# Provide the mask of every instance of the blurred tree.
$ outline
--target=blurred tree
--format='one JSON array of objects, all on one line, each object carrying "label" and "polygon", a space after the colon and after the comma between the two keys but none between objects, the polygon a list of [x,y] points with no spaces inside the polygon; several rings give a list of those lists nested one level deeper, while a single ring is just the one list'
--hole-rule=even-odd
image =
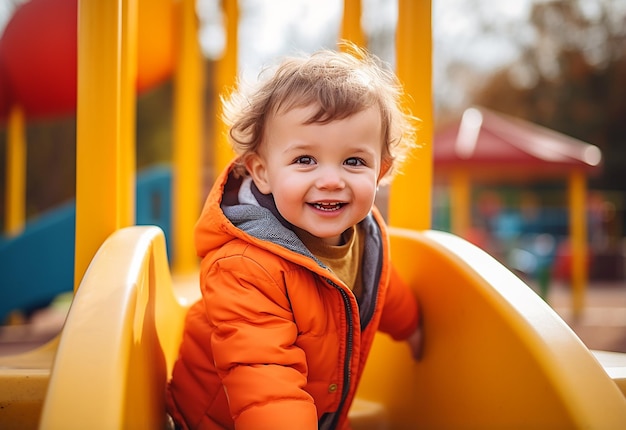
[{"label": "blurred tree", "polygon": [[528,43],[521,45],[522,53],[519,60],[495,73],[474,95],[474,103],[499,111],[523,118],[596,145],[602,149],[604,157],[603,175],[592,180],[592,187],[613,190],[626,190],[626,108],[626,2],[606,0],[556,0],[534,3],[529,23],[533,26],[533,37],[528,38]]}]

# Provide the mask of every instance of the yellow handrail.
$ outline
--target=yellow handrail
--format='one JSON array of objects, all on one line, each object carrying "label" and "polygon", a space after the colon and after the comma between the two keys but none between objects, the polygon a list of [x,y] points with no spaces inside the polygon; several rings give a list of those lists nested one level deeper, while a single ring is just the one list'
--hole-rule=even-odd
[{"label": "yellow handrail", "polygon": [[4,230],[6,234],[13,236],[19,234],[23,229],[25,224],[26,168],[26,156],[27,152],[26,141],[25,119],[23,109],[18,106],[13,106],[10,111],[8,122],[6,161],[6,173],[5,200],[6,214]]},{"label": "yellow handrail", "polygon": [[78,11],[78,52],[76,205],[75,289],[77,288],[89,263],[100,245],[113,231],[134,224],[134,201],[131,197],[134,182],[135,138],[131,132],[135,128],[128,123],[130,112],[135,109],[134,85],[136,80],[132,75],[134,58],[123,58],[137,52],[128,45],[137,39],[129,34],[137,29],[131,22],[136,10],[136,0],[116,1],[80,1]]},{"label": "yellow handrail", "polygon": [[344,0],[341,31],[340,39],[350,41],[359,47],[367,48],[367,40],[361,24],[362,10],[361,0]]},{"label": "yellow handrail", "polygon": [[432,48],[431,1],[398,0],[398,21],[396,33],[396,51],[397,73],[409,97],[406,102],[413,115],[419,118],[418,142],[421,146],[402,168],[402,174],[396,176],[390,190],[389,209],[389,223],[394,226],[419,230],[431,228],[432,156],[433,117],[432,110]]},{"label": "yellow handrail", "polygon": [[227,131],[225,125],[221,119],[221,105],[219,99],[219,95],[227,95],[236,84],[238,69],[238,63],[237,59],[238,51],[238,28],[239,10],[237,0],[222,0],[222,8],[224,17],[225,39],[225,44],[224,51],[221,58],[216,62],[215,91],[214,105],[217,118],[212,142],[214,153],[214,178],[225,168],[232,159],[234,154],[227,140]]},{"label": "yellow handrail", "polygon": [[204,89],[203,62],[198,39],[198,26],[194,0],[184,0],[179,4],[178,33],[178,52],[174,80],[174,111],[172,212],[173,270],[180,273],[191,272],[197,268],[197,259],[193,242],[193,228],[200,213],[200,206],[202,187],[201,179],[203,132],[203,99]]}]

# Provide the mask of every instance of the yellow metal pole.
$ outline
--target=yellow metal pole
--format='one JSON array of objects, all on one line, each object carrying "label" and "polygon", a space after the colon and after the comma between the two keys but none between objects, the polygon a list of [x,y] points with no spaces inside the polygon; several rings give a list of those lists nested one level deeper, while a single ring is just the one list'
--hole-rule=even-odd
[{"label": "yellow metal pole", "polygon": [[343,40],[349,41],[361,47],[366,47],[367,45],[366,38],[363,30],[361,24],[362,9],[361,0],[344,0],[344,6],[342,19],[341,38]]},{"label": "yellow metal pole", "polygon": [[215,90],[215,111],[218,115],[218,119],[216,123],[214,141],[215,161],[214,166],[216,175],[225,168],[232,159],[234,154],[227,141],[227,131],[225,126],[221,120],[222,109],[220,103],[219,96],[226,94],[235,86],[237,78],[238,32],[238,9],[237,0],[222,0],[222,4],[224,17],[225,37],[226,42],[223,57],[216,63]]},{"label": "yellow metal pole", "polygon": [[134,170],[134,135],[130,135],[129,114],[135,107],[133,93],[135,78],[131,78],[134,58],[125,58],[137,51],[126,44],[137,39],[129,34],[136,25],[129,23],[136,14],[136,0],[80,0],[78,10],[77,141],[75,288],[77,288],[89,263],[104,240],[116,230],[134,223],[134,201],[129,201],[128,187],[134,187],[134,175],[130,176],[130,170]]},{"label": "yellow metal pole", "polygon": [[570,226],[571,262],[572,304],[573,314],[577,317],[581,315],[585,302],[585,295],[588,278],[587,261],[588,246],[587,241],[586,204],[586,195],[587,191],[586,178],[585,174],[580,170],[576,170],[570,174],[569,181],[569,204]]},{"label": "yellow metal pole", "polygon": [[23,109],[18,106],[13,106],[10,111],[8,121],[6,163],[6,176],[7,180],[5,188],[5,201],[6,213],[4,230],[7,235],[12,236],[17,235],[23,230],[25,222],[26,190],[26,155],[27,153],[26,142],[25,119]]},{"label": "yellow metal pole", "polygon": [[470,209],[471,205],[471,190],[468,172],[462,168],[458,168],[452,172],[450,179],[450,186],[451,202],[450,206],[451,216],[451,232],[462,237],[466,237],[470,227],[471,223]]},{"label": "yellow metal pole", "polygon": [[120,85],[121,89],[120,110],[120,154],[119,158],[120,166],[119,196],[120,206],[120,225],[125,226],[135,224],[136,216],[135,206],[136,198],[136,97],[137,91],[136,87],[138,68],[138,0],[122,0],[122,15],[121,72]]},{"label": "yellow metal pole", "polygon": [[197,260],[193,239],[193,229],[200,212],[201,185],[202,145],[203,81],[202,57],[198,39],[198,25],[194,0],[184,0],[181,5],[179,22],[177,26],[180,30],[178,42],[178,53],[174,81],[174,138],[173,149],[174,171],[172,216],[173,224],[173,235],[172,239],[173,259],[172,270],[179,273],[194,271],[197,267]]},{"label": "yellow metal pole", "polygon": [[429,229],[431,224],[432,163],[432,137],[433,129],[432,96],[432,45],[431,22],[431,0],[399,0],[398,17],[398,25],[396,35],[397,57],[397,73],[409,96],[406,102],[413,115],[420,119],[418,134],[418,143],[422,146],[412,156],[402,168],[402,174],[396,176],[390,191],[389,208],[389,221],[392,226],[415,229]]}]

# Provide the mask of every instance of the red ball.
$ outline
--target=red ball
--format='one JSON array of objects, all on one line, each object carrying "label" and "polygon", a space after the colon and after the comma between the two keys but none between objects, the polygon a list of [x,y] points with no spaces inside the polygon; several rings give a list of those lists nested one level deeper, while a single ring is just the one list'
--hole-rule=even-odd
[{"label": "red ball", "polygon": [[18,8],[6,27],[0,43],[0,57],[5,69],[6,81],[10,89],[12,101],[21,105],[27,117],[35,117],[73,113],[76,108],[76,86],[77,0],[31,0]]},{"label": "red ball", "polygon": [[11,101],[9,92],[8,87],[7,79],[5,75],[4,68],[1,58],[0,59],[0,123],[5,122],[7,118],[9,109],[11,105]]}]

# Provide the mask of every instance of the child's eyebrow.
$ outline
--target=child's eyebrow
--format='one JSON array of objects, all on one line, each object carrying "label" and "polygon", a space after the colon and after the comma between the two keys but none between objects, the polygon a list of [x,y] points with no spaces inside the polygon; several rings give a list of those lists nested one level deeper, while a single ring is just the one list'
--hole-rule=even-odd
[{"label": "child's eyebrow", "polygon": [[348,148],[353,152],[359,154],[368,154],[373,155],[377,152],[370,148],[365,148],[355,147],[353,148]]},{"label": "child's eyebrow", "polygon": [[307,151],[319,145],[312,143],[299,142],[297,143],[291,144],[286,147],[283,152],[288,153],[288,152],[292,152]]}]

